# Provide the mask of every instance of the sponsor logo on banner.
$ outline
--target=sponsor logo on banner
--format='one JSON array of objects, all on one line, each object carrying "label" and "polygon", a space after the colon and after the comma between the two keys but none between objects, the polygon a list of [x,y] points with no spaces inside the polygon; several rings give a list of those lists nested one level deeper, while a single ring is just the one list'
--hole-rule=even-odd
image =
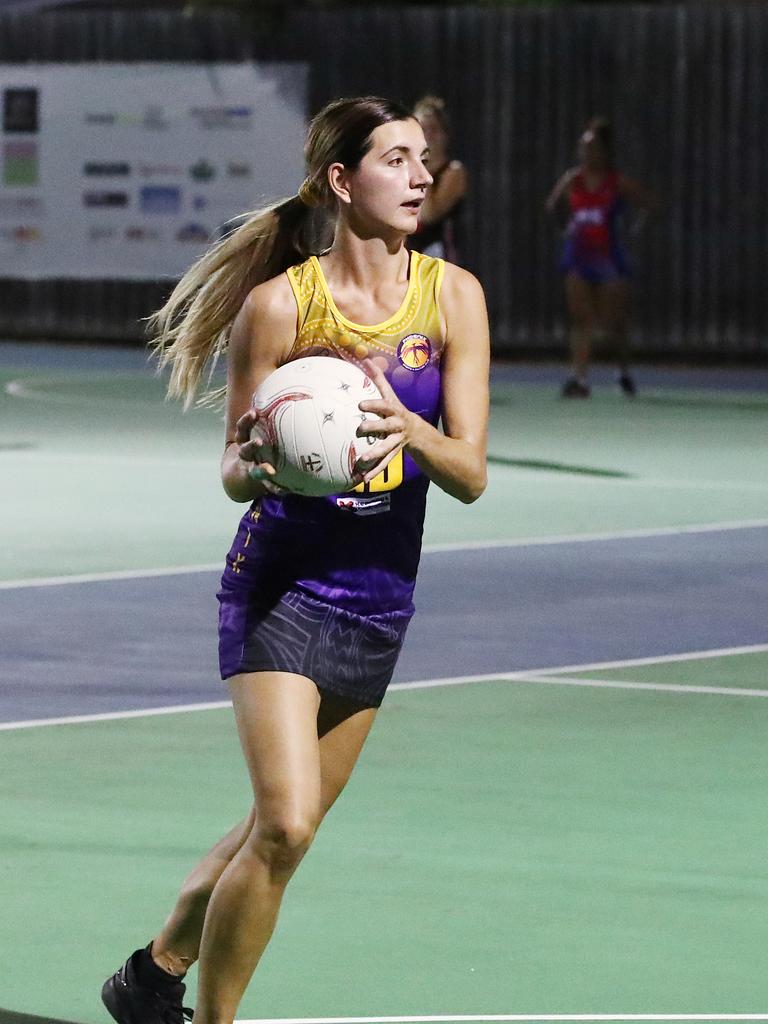
[{"label": "sponsor logo on banner", "polygon": [[114,127],[139,126],[152,130],[167,130],[170,126],[170,121],[165,117],[162,106],[147,106],[141,114],[112,111],[86,111],[83,115],[84,122],[89,125],[99,127]]},{"label": "sponsor logo on banner", "polygon": [[161,163],[155,164],[145,164],[143,163],[138,166],[138,173],[144,177],[176,177],[181,176],[184,172],[182,165]]},{"label": "sponsor logo on banner", "polygon": [[83,174],[87,176],[128,176],[131,172],[130,164],[126,162],[86,162],[83,167]]},{"label": "sponsor logo on banner", "polygon": [[182,242],[202,242],[207,243],[210,239],[210,234],[209,229],[198,223],[189,223],[181,228],[175,236],[177,241]]},{"label": "sponsor logo on banner", "polygon": [[181,206],[181,188],[174,186],[143,186],[140,191],[140,208],[143,213],[154,214],[176,214],[180,212]]},{"label": "sponsor logo on banner", "polygon": [[117,228],[108,226],[94,226],[89,227],[87,239],[92,242],[98,242],[114,240],[117,236]]},{"label": "sponsor logo on banner", "polygon": [[160,239],[161,235],[160,231],[154,228],[150,228],[143,226],[133,225],[126,228],[124,234],[127,241],[156,241]]},{"label": "sponsor logo on banner", "polygon": [[225,211],[230,214],[233,209],[241,209],[243,205],[239,197],[234,197],[230,195],[213,196],[198,194],[194,194],[191,199],[191,205],[194,210],[205,210],[203,209]]},{"label": "sponsor logo on banner", "polygon": [[216,175],[216,167],[203,158],[194,164],[189,169],[189,174],[192,179],[199,182],[211,181]]},{"label": "sponsor logo on banner", "polygon": [[88,191],[83,194],[83,202],[86,207],[126,207],[129,203],[129,196],[127,192],[113,191]]},{"label": "sponsor logo on banner", "polygon": [[89,125],[103,127],[113,127],[117,125],[126,125],[138,123],[139,119],[135,116],[123,113],[119,113],[112,111],[86,111],[83,116],[84,122]]},{"label": "sponsor logo on banner", "polygon": [[3,90],[3,131],[7,133],[37,133],[39,125],[38,107],[39,95],[37,88],[23,87],[11,87]]},{"label": "sponsor logo on banner", "polygon": [[42,216],[45,212],[45,205],[44,201],[40,196],[20,196],[6,197],[0,196],[0,216],[24,214],[28,216]]},{"label": "sponsor logo on banner", "polygon": [[37,143],[33,141],[19,141],[5,141],[3,148],[4,163],[3,168],[3,184],[10,186],[24,186],[37,185],[39,181],[39,160]]},{"label": "sponsor logo on banner", "polygon": [[246,178],[250,178],[252,175],[252,166],[246,162],[230,161],[227,166],[227,176],[231,178],[241,179]]},{"label": "sponsor logo on banner", "polygon": [[170,126],[170,122],[165,115],[163,106],[153,105],[145,107],[143,118],[143,128],[150,130],[167,130]]},{"label": "sponsor logo on banner", "polygon": [[40,228],[32,225],[17,225],[9,227],[0,227],[0,240],[5,241],[9,241],[23,244],[42,241],[44,236]]},{"label": "sponsor logo on banner", "polygon": [[202,130],[243,130],[252,128],[253,112],[254,108],[250,106],[208,106],[204,107],[192,107],[189,112],[191,118]]}]

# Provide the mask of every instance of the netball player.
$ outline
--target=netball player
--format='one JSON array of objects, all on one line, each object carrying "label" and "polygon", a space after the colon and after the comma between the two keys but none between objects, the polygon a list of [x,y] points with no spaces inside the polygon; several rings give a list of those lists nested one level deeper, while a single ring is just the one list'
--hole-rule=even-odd
[{"label": "netball player", "polygon": [[563,385],[562,396],[569,398],[589,398],[588,373],[593,340],[598,335],[617,356],[619,367],[619,387],[629,398],[636,394],[635,382],[629,371],[628,309],[630,271],[620,235],[620,221],[628,203],[637,206],[643,217],[658,207],[658,200],[649,189],[618,171],[614,165],[612,128],[604,118],[593,118],[578,141],[579,164],[562,175],[546,201],[547,211],[554,213],[566,203],[569,214],[559,266],[565,277],[566,301],[570,325],[571,375]]},{"label": "netball player", "polygon": [[426,254],[443,258],[455,263],[460,262],[460,234],[462,210],[468,187],[468,173],[462,162],[450,156],[450,129],[447,111],[443,100],[434,96],[425,96],[415,104],[413,114],[422,126],[430,154],[430,172],[433,182],[427,193],[419,214],[417,230],[408,244]]},{"label": "netball player", "polygon": [[[474,501],[485,489],[489,340],[483,292],[474,276],[443,261],[406,250],[405,239],[415,228],[430,180],[424,131],[406,109],[383,99],[368,97],[331,102],[311,123],[305,150],[308,174],[297,196],[256,214],[190,269],[154,320],[161,361],[172,366],[170,393],[192,400],[205,368],[217,354],[227,348],[226,441],[221,467],[223,486],[232,500],[249,503],[228,556],[220,587],[220,667],[229,685],[254,799],[250,813],[206,855],[186,880],[168,919],[146,948],[137,950],[103,986],[103,1001],[119,1024],[183,1024],[184,973],[199,960],[195,1024],[229,1024],[275,926],[284,889],[349,777],[388,686],[411,614],[428,481],[464,502]],[[360,435],[373,438],[358,491],[329,498],[308,498],[284,492],[271,481],[274,471],[248,436],[255,417],[249,406],[254,390],[279,364],[308,355],[349,360],[367,367],[383,396],[360,406],[381,419],[361,418]],[[304,228],[318,205],[333,217],[333,244],[318,256],[305,248]]]}]

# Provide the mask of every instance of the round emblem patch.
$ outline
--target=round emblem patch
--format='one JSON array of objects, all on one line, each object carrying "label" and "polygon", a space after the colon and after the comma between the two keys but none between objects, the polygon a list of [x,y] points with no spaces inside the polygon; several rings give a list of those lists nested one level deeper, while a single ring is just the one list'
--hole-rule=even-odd
[{"label": "round emblem patch", "polygon": [[400,364],[412,371],[418,371],[429,363],[431,355],[431,343],[425,335],[416,333],[409,335],[402,339],[397,350],[397,356]]}]

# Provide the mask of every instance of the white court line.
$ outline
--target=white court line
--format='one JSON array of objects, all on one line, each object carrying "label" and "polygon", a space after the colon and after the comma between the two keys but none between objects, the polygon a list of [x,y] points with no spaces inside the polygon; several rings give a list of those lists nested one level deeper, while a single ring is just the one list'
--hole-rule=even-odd
[{"label": "white court line", "polygon": [[[115,456],[114,452],[101,454],[91,453],[63,452],[55,448],[25,449],[0,450],[2,457],[8,459],[15,458],[20,461],[27,459],[49,462],[53,460],[57,463],[80,463],[115,464]],[[120,463],[124,466],[128,464],[132,467],[150,466],[160,468],[187,466],[210,467],[213,461],[218,457],[218,453],[209,455],[193,455],[189,454],[173,457],[166,454],[148,455],[140,455],[120,452]]]},{"label": "white court line", "polygon": [[[687,693],[717,693],[724,696],[768,696],[768,691],[687,686],[671,684],[651,684],[598,680],[558,678],[555,673],[593,670],[601,668],[628,667],[639,664],[662,663],[768,651],[768,644],[745,647],[694,652],[681,654],[581,666],[557,667],[429,679],[391,684],[387,692],[434,688],[497,681],[549,685],[562,685],[614,689],[645,689]],[[10,731],[47,726],[77,724],[198,711],[223,709],[231,706],[230,701],[221,701],[112,712],[44,719],[23,720],[14,722],[0,722],[0,731]]]},{"label": "white court line", "polygon": [[[423,545],[422,554],[518,548],[650,538],[688,534],[697,534],[768,528],[768,519],[733,521],[588,534],[558,535],[524,538],[435,543]],[[225,567],[222,562],[172,567],[122,570],[0,581],[0,590],[137,579],[220,571]]]},{"label": "white court line", "polygon": [[[23,378],[18,378],[6,383],[4,389],[7,394],[12,397],[65,405],[101,404],[114,402],[115,397],[101,394],[67,394],[56,391],[56,384],[64,381],[65,385],[70,383],[80,386],[83,382],[78,375],[65,375],[57,378],[33,378],[31,384]],[[149,379],[146,375],[130,371],[117,371],[113,374],[103,371],[95,378],[91,374],[91,383],[99,384],[113,381],[117,378],[132,380],[139,378],[144,382]],[[121,394],[119,398],[120,403],[141,404],[159,404],[154,396],[143,397]],[[46,382],[50,382],[48,390],[44,389]]]},{"label": "white court line", "polygon": [[18,589],[64,585],[118,581],[191,574],[224,570],[224,560],[217,563],[192,565],[153,569],[120,570],[36,578],[0,581],[0,590]]},{"label": "white court line", "polygon": [[508,539],[437,543],[425,545],[423,553],[504,548],[534,547],[538,546],[637,539],[716,532],[726,532],[747,529],[760,529],[768,527],[768,519],[754,519],[665,527],[649,528],[588,534],[556,535]]},{"label": "white court line", "polygon": [[520,1022],[615,1022],[645,1022],[662,1021],[667,1022],[700,1021],[726,1022],[737,1021],[768,1021],[768,1014],[658,1014],[520,1014],[456,1015],[452,1016],[444,1015],[355,1017],[309,1018],[283,1018],[240,1020],[234,1024],[468,1024],[472,1022]]},{"label": "white court line", "polygon": [[[572,673],[630,667],[661,663],[668,663],[712,658],[753,653],[762,653],[768,651],[768,643],[751,645],[713,649],[708,649],[647,657],[565,666],[553,666],[549,668],[527,670],[524,674],[535,676],[539,675],[552,676],[562,673]],[[524,673],[518,672],[518,676]]]},{"label": "white court line", "polygon": [[69,725],[146,717],[198,711],[217,710],[231,707],[231,701],[210,702],[113,712],[98,713],[54,718],[25,720],[14,722],[0,723],[0,731],[12,731],[40,727],[58,725]]},{"label": "white court line", "polygon": [[593,688],[659,691],[663,692],[707,694],[725,696],[741,696],[763,698],[768,697],[768,690],[729,687],[704,686],[611,680],[550,676],[535,673],[528,676],[519,676],[512,681]]}]

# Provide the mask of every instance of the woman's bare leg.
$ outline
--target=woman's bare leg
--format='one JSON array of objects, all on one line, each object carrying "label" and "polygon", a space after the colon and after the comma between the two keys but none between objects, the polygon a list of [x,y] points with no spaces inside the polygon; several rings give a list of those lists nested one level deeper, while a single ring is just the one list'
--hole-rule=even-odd
[{"label": "woman's bare leg", "polygon": [[607,347],[617,361],[620,372],[625,375],[629,368],[629,285],[626,278],[618,278],[614,280],[605,282],[597,287],[597,305],[599,322],[605,335]]},{"label": "woman's bare leg", "polygon": [[195,1017],[202,1024],[230,1024],[244,990],[271,935],[286,885],[310,843],[322,816],[343,788],[373,721],[376,709],[361,709],[346,702],[320,708],[316,686],[303,677],[274,673],[257,673],[231,681],[238,728],[253,784],[257,812],[253,827],[220,876],[209,902],[200,945],[200,976]]},{"label": "woman's bare leg", "polygon": [[570,326],[570,347],[573,377],[580,382],[587,382],[591,352],[592,336],[597,318],[597,310],[594,286],[576,273],[571,272],[566,275],[565,282],[566,300]]},{"label": "woman's bare leg", "polygon": [[[184,882],[176,903],[162,930],[152,941],[152,956],[156,963],[167,972],[182,976],[198,958],[206,910],[212,893],[223,871],[241,847],[254,827],[255,808],[250,815],[222,838],[196,866]],[[325,816],[344,788],[375,717],[375,709],[365,708],[353,702],[326,695],[322,698],[317,717],[317,729],[320,753],[321,787],[321,817]]]},{"label": "woman's bare leg", "polygon": [[185,879],[174,907],[161,931],[152,941],[151,950],[153,958],[160,967],[169,973],[182,976],[198,958],[200,943],[208,902],[215,886],[224,870],[243,844],[254,827],[255,810],[251,810],[250,816],[236,826],[212,848]]}]

